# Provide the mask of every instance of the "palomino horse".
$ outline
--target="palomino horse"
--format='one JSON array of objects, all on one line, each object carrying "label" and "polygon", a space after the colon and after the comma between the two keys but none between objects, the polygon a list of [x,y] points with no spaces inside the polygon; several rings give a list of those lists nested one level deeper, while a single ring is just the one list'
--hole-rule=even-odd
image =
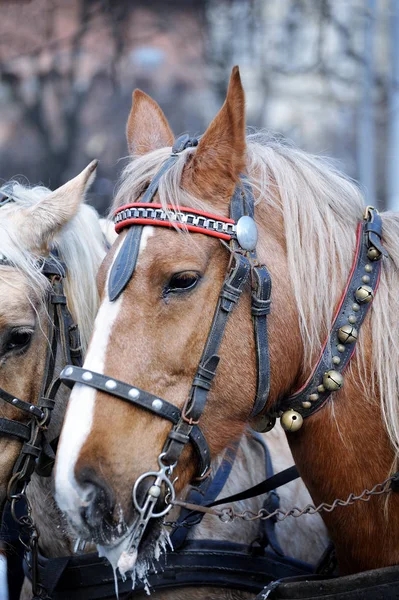
[{"label": "palomino horse", "polygon": [[[70,358],[69,354],[72,331],[65,311],[51,313],[52,307],[63,300],[61,280],[65,280],[65,294],[73,322],[77,324],[80,332],[81,351],[86,349],[98,303],[95,281],[98,268],[105,255],[103,235],[96,212],[81,202],[94,175],[96,163],[92,163],[78,176],[53,192],[43,187],[27,188],[15,182],[10,182],[1,189],[0,223],[0,332],[1,346],[0,395],[2,402],[0,441],[1,454],[0,483],[0,498],[3,505],[12,473],[18,491],[19,477],[14,475],[24,472],[26,453],[30,447],[21,435],[42,419],[28,409],[44,405],[43,391],[51,388],[52,381]],[[32,513],[36,524],[43,533],[41,544],[46,546],[50,539],[55,553],[65,537],[55,526],[59,513],[51,496],[52,481],[50,477],[40,478],[34,475],[28,496],[36,490],[32,504]],[[68,395],[64,388],[57,393],[50,423],[46,428],[48,441],[55,439],[59,433]],[[36,436],[33,451],[40,450],[41,442]],[[16,400],[4,402],[8,397],[7,392],[12,393],[11,399],[22,399],[22,403]],[[48,523],[53,523],[54,531],[49,528]],[[21,482],[29,481],[28,474]],[[74,343],[80,345],[75,335]]]},{"label": "palomino horse", "polygon": [[[90,208],[81,204],[94,168],[90,167],[79,176],[55,192],[40,188],[27,189],[16,183],[5,185],[3,205],[0,210],[0,224],[4,233],[0,249],[3,257],[1,266],[2,312],[5,336],[8,330],[35,331],[24,347],[8,350],[3,365],[1,384],[21,397],[29,399],[34,405],[39,395],[38,388],[45,377],[45,371],[44,350],[49,333],[47,297],[51,290],[48,279],[43,273],[43,261],[51,251],[65,266],[65,293],[74,321],[81,331],[82,351],[86,348],[97,306],[95,275],[104,256],[103,238],[96,213]],[[40,536],[39,541],[40,552],[47,558],[56,559],[73,554],[76,537],[70,536],[52,498],[52,478],[33,474],[27,493],[31,506],[33,519]],[[298,558],[315,563],[326,544],[324,531],[317,519],[310,517],[292,542],[290,527],[278,526],[277,533],[282,549]],[[223,489],[223,494],[236,493],[240,485],[251,486],[264,476],[265,462],[262,450],[248,438],[243,438],[230,476]],[[258,523],[242,523],[240,528],[214,523],[212,519],[205,518],[201,525],[190,532],[189,537],[221,540],[232,538],[249,544],[258,536]],[[292,457],[279,432],[269,444],[273,464],[279,469],[289,465]],[[49,441],[58,437],[66,403],[65,387],[58,392],[48,434]],[[281,491],[281,507],[288,506],[291,495],[299,495],[303,502],[307,500],[305,491],[298,480]],[[6,487],[6,479],[13,466],[14,454],[3,453],[2,476]],[[4,403],[4,416],[11,419],[20,416],[14,407]],[[211,591],[192,590],[189,596],[184,592],[185,597],[199,598],[210,597]],[[57,352],[53,376],[64,366],[65,357]],[[21,599],[30,599],[32,594],[30,582],[26,580]],[[262,504],[261,498],[247,504],[253,510],[258,510]],[[16,444],[15,452],[19,451],[18,441],[0,436],[0,441]],[[256,466],[256,470],[250,471],[249,464]],[[309,540],[309,528],[314,536]]]},{"label": "palomino horse", "polygon": [[[127,128],[130,150],[136,157],[126,169],[115,204],[120,235],[99,271],[99,283],[102,301],[83,370],[66,368],[62,379],[78,383],[72,392],[57,457],[56,499],[81,537],[95,540],[121,571],[134,570],[137,557],[152,556],[162,529],[160,515],[193,477],[206,473],[209,455],[215,456],[240,436],[249,420],[260,425],[262,412],[271,411],[305,384],[323,348],[323,340],[330,331],[355,252],[357,227],[364,214],[362,197],[354,185],[321,160],[262,135],[245,136],[244,95],[237,68],[232,75],[225,104],[200,140],[179,140],[170,154],[174,135],[158,105],[137,90]],[[383,261],[380,289],[364,325],[343,386],[340,372],[326,373],[327,381],[302,402],[306,412],[334,385],[342,388],[325,407],[306,420],[299,431],[287,433],[296,463],[316,502],[343,498],[385,480],[394,463],[399,442],[398,389],[398,324],[395,313],[399,257],[399,217],[388,214],[384,216],[384,241],[392,259]],[[398,497],[393,495],[355,503],[323,515],[335,544],[342,573],[398,563]],[[299,410],[283,415],[286,428],[296,429],[302,420]],[[242,285],[252,271],[253,300],[246,286],[238,303]],[[273,282],[267,341],[265,320],[269,309],[270,282],[266,264]],[[346,358],[356,335],[341,343]],[[252,212],[252,190],[256,197],[255,219],[259,233],[258,242]],[[364,288],[356,308],[373,295]],[[374,276],[378,261],[363,273],[362,277]],[[339,369],[340,356],[330,356],[331,366]],[[384,545],[373,543],[384,534]],[[153,210],[149,203],[157,190]]]}]

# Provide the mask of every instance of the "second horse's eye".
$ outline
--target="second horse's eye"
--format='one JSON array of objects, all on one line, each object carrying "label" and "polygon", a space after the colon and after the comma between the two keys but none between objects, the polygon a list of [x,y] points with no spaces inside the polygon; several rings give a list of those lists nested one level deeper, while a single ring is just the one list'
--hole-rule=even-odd
[{"label": "second horse's eye", "polygon": [[199,272],[191,271],[177,273],[172,276],[165,289],[165,293],[174,293],[185,292],[190,290],[194,288],[198,282],[200,278]]},{"label": "second horse's eye", "polygon": [[31,340],[33,332],[31,330],[21,329],[13,329],[10,333],[6,341],[5,348],[5,352],[17,351],[22,350],[27,347]]}]

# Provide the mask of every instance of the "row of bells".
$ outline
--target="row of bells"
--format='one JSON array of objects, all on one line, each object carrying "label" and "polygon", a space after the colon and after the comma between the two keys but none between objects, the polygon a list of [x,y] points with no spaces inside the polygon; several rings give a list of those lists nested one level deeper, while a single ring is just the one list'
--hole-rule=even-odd
[{"label": "row of bells", "polygon": [[[282,414],[280,421],[284,430],[294,432],[300,429],[303,423],[303,418],[301,414],[293,409],[289,409]],[[323,377],[323,383],[320,387],[331,392],[339,390],[343,386],[344,380],[343,376],[339,371],[333,370],[328,370]],[[337,333],[338,338],[341,343],[338,347],[339,351],[343,352],[345,348],[341,345],[354,343],[357,339],[358,333],[355,327],[351,324],[346,324],[339,328]],[[359,286],[355,293],[355,297],[358,304],[365,304],[371,302],[374,296],[374,291],[370,286],[366,285]],[[358,305],[353,305],[354,310],[359,310]],[[340,363],[338,358],[337,364]]]}]

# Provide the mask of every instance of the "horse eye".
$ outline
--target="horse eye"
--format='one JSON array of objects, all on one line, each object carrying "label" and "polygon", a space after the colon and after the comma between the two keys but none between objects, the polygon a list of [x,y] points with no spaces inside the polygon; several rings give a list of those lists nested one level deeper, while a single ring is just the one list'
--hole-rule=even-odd
[{"label": "horse eye", "polygon": [[193,289],[199,281],[200,277],[199,273],[192,271],[188,271],[174,274],[171,278],[165,289],[165,293],[175,293],[184,292]]},{"label": "horse eye", "polygon": [[32,336],[33,332],[29,330],[23,329],[15,329],[10,332],[5,345],[5,352],[17,351],[25,348],[30,343]]}]

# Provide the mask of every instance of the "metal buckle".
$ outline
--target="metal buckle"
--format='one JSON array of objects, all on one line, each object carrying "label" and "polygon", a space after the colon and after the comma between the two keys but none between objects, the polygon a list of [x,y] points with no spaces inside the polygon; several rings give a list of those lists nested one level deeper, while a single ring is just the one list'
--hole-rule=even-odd
[{"label": "metal buckle", "polygon": [[187,411],[188,405],[191,400],[188,396],[185,402],[182,409],[181,416],[182,420],[191,426],[197,425],[199,424],[199,420],[194,420],[190,417],[187,416]]},{"label": "metal buckle", "polygon": [[368,220],[372,221],[374,216],[373,213],[373,211],[378,214],[378,210],[373,206],[371,205],[367,205],[364,212],[363,217],[364,220]]}]

